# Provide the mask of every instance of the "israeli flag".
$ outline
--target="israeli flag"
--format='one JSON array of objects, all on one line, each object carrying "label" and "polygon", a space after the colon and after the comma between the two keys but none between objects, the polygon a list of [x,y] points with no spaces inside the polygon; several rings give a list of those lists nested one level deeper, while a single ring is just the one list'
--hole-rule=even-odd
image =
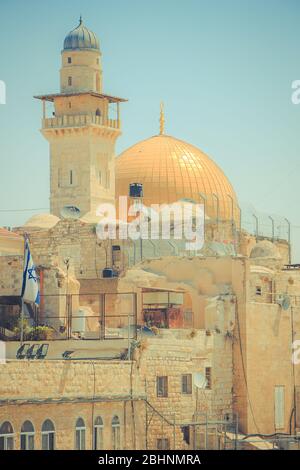
[{"label": "israeli flag", "polygon": [[25,243],[24,266],[23,276],[22,295],[23,301],[34,303],[38,306],[40,303],[40,294],[39,290],[38,277],[36,272],[36,268],[33,261],[30,251],[28,240],[26,238]]}]

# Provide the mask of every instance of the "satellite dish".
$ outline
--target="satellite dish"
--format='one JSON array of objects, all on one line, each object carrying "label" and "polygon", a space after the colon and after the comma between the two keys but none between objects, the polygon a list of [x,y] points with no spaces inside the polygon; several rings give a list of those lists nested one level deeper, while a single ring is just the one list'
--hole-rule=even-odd
[{"label": "satellite dish", "polygon": [[201,389],[205,389],[207,385],[207,381],[205,377],[202,373],[197,372],[193,374],[194,376],[194,384],[196,387],[197,388]]},{"label": "satellite dish", "polygon": [[290,297],[286,294],[282,294],[277,297],[277,302],[283,310],[288,310],[290,306]]},{"label": "satellite dish", "polygon": [[67,205],[61,209],[60,213],[63,219],[76,219],[80,218],[81,214],[80,209],[75,206]]}]

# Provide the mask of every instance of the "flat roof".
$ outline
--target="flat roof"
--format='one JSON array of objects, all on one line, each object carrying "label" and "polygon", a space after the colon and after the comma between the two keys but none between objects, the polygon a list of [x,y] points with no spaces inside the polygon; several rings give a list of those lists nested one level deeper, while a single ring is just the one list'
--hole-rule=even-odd
[{"label": "flat roof", "polygon": [[62,97],[69,97],[73,96],[90,95],[99,98],[103,98],[108,99],[109,103],[118,102],[126,102],[129,100],[122,98],[118,97],[100,93],[90,91],[86,92],[80,92],[60,93],[52,94],[38,95],[33,98],[53,102],[55,98]]},{"label": "flat roof", "polygon": [[163,288],[155,287],[150,287],[142,286],[142,291],[143,293],[150,292],[164,292],[181,293],[185,293],[186,291],[182,289]]}]

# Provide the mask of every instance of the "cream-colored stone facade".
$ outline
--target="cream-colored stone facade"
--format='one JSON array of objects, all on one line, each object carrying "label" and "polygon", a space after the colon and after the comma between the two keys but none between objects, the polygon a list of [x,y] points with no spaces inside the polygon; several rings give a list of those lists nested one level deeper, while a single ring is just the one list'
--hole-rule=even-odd
[{"label": "cream-colored stone facade", "polygon": [[[97,416],[101,416],[104,423],[104,448],[111,449],[114,445],[111,434],[111,419],[117,415],[120,420],[121,449],[144,448],[157,449],[157,439],[168,439],[171,448],[182,449],[190,447],[183,439],[182,427],[194,422],[196,412],[208,413],[216,417],[231,411],[232,365],[231,344],[224,345],[223,339],[215,335],[207,336],[205,331],[197,331],[192,336],[189,330],[176,331],[163,331],[156,337],[142,340],[142,345],[135,350],[134,361],[71,360],[19,361],[10,359],[1,369],[0,408],[0,422],[10,421],[15,431],[15,448],[20,446],[19,435],[22,423],[27,419],[32,422],[36,431],[36,449],[41,448],[41,430],[43,421],[50,419],[55,425],[57,449],[73,449],[75,445],[75,422],[80,417],[86,422],[86,448],[92,448],[92,424]],[[205,367],[211,367],[213,371],[211,390],[196,390],[194,383],[188,394],[182,392],[182,376],[188,374],[205,373]],[[167,397],[157,397],[157,379],[161,376],[166,376],[168,381]],[[8,356],[13,356],[18,348],[18,344],[10,343]]]},{"label": "cream-colored stone facade", "polygon": [[[145,240],[141,243],[118,239],[104,240],[98,238],[96,210],[101,203],[115,202],[115,144],[120,132],[119,98],[102,94],[101,52],[95,35],[87,30],[80,21],[79,26],[67,36],[62,54],[61,93],[39,96],[43,103],[42,133],[50,145],[50,214],[38,214],[12,232],[0,230],[0,339],[4,340],[6,363],[0,365],[0,447],[21,448],[21,427],[26,420],[34,426],[34,448],[43,448],[42,428],[45,420],[50,419],[55,429],[55,449],[95,448],[95,423],[100,421],[101,449],[177,449],[222,448],[232,446],[236,433],[264,435],[278,433],[295,434],[300,428],[300,366],[292,363],[293,341],[299,340],[300,268],[290,265],[290,245],[284,240],[262,240],[241,230],[238,219],[239,209],[228,188],[225,175],[222,197],[211,193],[210,217],[205,218],[205,245],[195,253],[184,250],[179,242]],[[20,323],[24,236],[28,237],[32,255],[40,277],[41,302],[38,309],[26,303],[23,312],[25,316],[25,343],[38,346],[49,345],[45,358],[20,357]],[[74,220],[61,211],[66,205],[80,208],[81,216]],[[1,433],[1,426],[9,421],[13,429],[10,442]],[[46,116],[45,102],[53,104],[53,116]],[[192,173],[187,179],[196,192],[198,183]],[[188,159],[177,148],[179,161]],[[220,220],[220,200],[226,217]],[[153,182],[158,176],[158,169],[153,167]],[[80,417],[82,426],[76,432],[76,422]],[[113,277],[103,277],[107,267]],[[169,180],[170,188],[176,188],[176,181]],[[116,115],[111,115],[111,106],[116,106]],[[45,339],[36,336],[39,327]],[[152,155],[148,156],[148,164],[152,165]]]}]

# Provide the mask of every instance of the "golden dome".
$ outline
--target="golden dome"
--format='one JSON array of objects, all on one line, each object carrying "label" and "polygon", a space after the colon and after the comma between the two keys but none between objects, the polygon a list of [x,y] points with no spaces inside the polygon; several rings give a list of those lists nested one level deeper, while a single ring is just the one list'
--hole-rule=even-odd
[{"label": "golden dome", "polygon": [[210,158],[199,149],[190,144],[170,136],[161,134],[137,143],[125,151],[117,158],[116,169],[116,197],[128,195],[130,183],[143,183],[143,201],[146,206],[153,204],[173,203],[185,198],[193,199],[196,203],[204,203],[204,194],[206,214],[211,218],[216,219],[219,205],[219,220],[232,220],[232,207],[233,209],[233,217],[237,225],[239,225],[239,211],[237,198],[232,186],[223,172]]}]

